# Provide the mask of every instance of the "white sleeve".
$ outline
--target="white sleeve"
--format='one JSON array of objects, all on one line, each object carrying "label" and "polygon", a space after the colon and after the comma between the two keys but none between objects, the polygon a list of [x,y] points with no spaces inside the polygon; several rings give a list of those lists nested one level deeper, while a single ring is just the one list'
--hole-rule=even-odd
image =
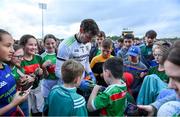
[{"label": "white sleeve", "polygon": [[90,67],[89,60],[90,59],[86,60],[85,67],[86,72],[88,73],[92,72],[91,68]]},{"label": "white sleeve", "polygon": [[57,77],[61,80],[59,81],[63,80],[61,78],[61,67],[64,62],[65,61],[69,59],[70,54],[70,50],[68,46],[66,46],[63,42],[59,45],[57,55],[56,66],[55,71],[56,77]]},{"label": "white sleeve", "polygon": [[[92,72],[91,67],[90,69],[89,57],[89,55],[86,59],[85,64],[85,66],[84,66],[87,73]],[[87,45],[89,49],[89,53],[90,55],[91,44],[92,43],[87,43]]]}]

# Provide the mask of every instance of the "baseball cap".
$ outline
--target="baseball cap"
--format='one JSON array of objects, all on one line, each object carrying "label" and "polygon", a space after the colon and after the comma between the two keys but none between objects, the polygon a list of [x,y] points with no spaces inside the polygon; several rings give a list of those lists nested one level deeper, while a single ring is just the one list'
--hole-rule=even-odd
[{"label": "baseball cap", "polygon": [[137,57],[135,56],[137,56],[141,54],[141,51],[139,47],[137,46],[131,46],[128,51],[127,54],[128,55]]}]

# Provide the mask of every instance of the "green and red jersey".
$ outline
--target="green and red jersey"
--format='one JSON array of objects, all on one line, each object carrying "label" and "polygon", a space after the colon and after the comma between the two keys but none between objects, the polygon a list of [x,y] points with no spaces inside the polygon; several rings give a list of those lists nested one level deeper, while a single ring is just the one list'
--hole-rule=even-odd
[{"label": "green and red jersey", "polygon": [[124,114],[124,112],[127,100],[126,96],[127,88],[125,83],[121,79],[122,84],[121,85],[117,84],[114,84],[107,87],[105,91],[98,93],[98,94],[94,100],[93,99],[92,103],[94,110],[96,110],[100,109],[101,111],[100,115],[103,116],[123,116]]},{"label": "green and red jersey", "polygon": [[24,74],[25,72],[23,68],[17,68],[15,65],[12,69],[12,74],[14,77],[17,83],[18,80],[20,80],[21,76],[19,72],[17,71],[20,70],[20,72]]},{"label": "green and red jersey", "polygon": [[55,75],[55,71],[56,59],[56,53],[52,53],[52,54],[45,52],[42,54],[41,53],[42,61],[43,63],[49,60],[51,61],[52,65],[47,68],[47,70],[49,74],[46,78],[47,79],[51,79],[52,80],[56,79]]},{"label": "green and red jersey", "polygon": [[[34,74],[37,68],[41,67],[42,63],[42,59],[41,56],[37,55],[34,55],[32,60],[24,60],[21,62],[21,66],[24,68],[25,72],[25,74],[29,75]],[[36,78],[33,85],[33,89],[37,88],[39,83],[40,79],[36,77],[37,79]]]}]

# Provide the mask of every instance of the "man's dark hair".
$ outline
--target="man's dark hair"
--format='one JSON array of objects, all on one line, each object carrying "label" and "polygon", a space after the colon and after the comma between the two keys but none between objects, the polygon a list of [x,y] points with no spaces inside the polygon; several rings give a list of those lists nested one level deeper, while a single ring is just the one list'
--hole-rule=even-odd
[{"label": "man's dark hair", "polygon": [[115,79],[116,78],[120,78],[118,79],[122,78],[123,70],[123,60],[121,58],[117,57],[111,57],[113,58],[109,58],[108,61],[107,59],[103,65],[103,69],[105,70],[109,70]]},{"label": "man's dark hair", "polygon": [[109,39],[104,39],[102,42],[102,47],[106,49],[111,49],[113,44],[111,40]]},{"label": "man's dark hair", "polygon": [[24,47],[27,43],[30,38],[32,38],[36,39],[33,35],[27,34],[24,35],[20,38],[19,45]]},{"label": "man's dark hair", "polygon": [[12,35],[8,32],[2,29],[0,29],[0,42],[2,39],[2,35],[6,34],[11,36]]},{"label": "man's dark hair", "polygon": [[150,30],[146,32],[145,36],[149,38],[153,39],[157,37],[157,34],[154,30]]},{"label": "man's dark hair", "polygon": [[89,33],[94,36],[99,34],[99,30],[98,26],[94,20],[92,19],[85,19],[81,22],[80,29],[81,27],[84,31],[85,32]]}]

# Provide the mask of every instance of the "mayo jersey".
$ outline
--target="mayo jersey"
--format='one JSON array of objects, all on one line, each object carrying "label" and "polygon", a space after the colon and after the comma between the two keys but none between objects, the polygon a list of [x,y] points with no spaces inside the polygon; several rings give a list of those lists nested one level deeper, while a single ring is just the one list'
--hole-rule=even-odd
[{"label": "mayo jersey", "polygon": [[57,58],[55,72],[57,77],[60,78],[61,78],[61,67],[64,61],[68,60],[69,59],[73,59],[81,63],[84,67],[87,73],[91,72],[89,61],[89,53],[91,48],[91,44],[89,43],[85,44],[78,42],[76,38],[74,37],[76,36],[72,36],[72,37],[66,39],[61,42],[58,48]]}]

